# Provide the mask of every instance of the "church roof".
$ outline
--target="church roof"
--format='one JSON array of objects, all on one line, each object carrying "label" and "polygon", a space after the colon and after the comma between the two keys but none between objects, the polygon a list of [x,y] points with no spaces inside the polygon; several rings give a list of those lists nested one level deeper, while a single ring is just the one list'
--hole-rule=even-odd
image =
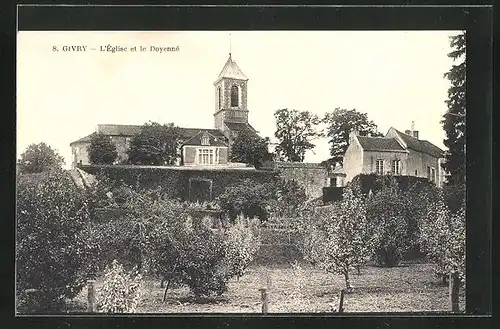
[{"label": "church roof", "polygon": [[[110,136],[124,136],[131,137],[135,136],[139,134],[142,127],[142,125],[127,125],[105,124],[103,125],[99,124],[97,131],[100,133]],[[222,132],[216,129],[189,128],[179,127],[183,139],[187,139],[191,138],[201,132],[205,131],[218,138],[224,139],[225,137]],[[91,134],[80,139],[70,143],[70,146],[74,144],[81,143],[90,143],[91,138],[96,132]]]},{"label": "church roof", "polygon": [[234,131],[251,130],[251,131],[256,132],[256,130],[248,123],[241,123],[229,122],[225,121],[224,123],[230,130]]},{"label": "church roof", "polygon": [[229,78],[243,80],[248,80],[248,79],[243,73],[236,63],[232,60],[231,55],[230,55],[227,61],[219,75],[217,79],[217,81],[222,78]]},{"label": "church roof", "polygon": [[95,132],[91,134],[77,140],[70,143],[70,147],[71,146],[75,144],[84,143],[90,143],[91,141],[92,136],[96,134]]},{"label": "church roof", "polygon": [[376,137],[356,136],[361,146],[364,150],[377,151],[404,151],[405,149],[399,144],[395,138],[380,137]]},{"label": "church roof", "polygon": [[227,143],[225,143],[225,138],[224,136],[220,137],[215,136],[207,131],[207,130],[203,131],[200,131],[195,135],[190,138],[183,143],[182,145],[188,145],[201,146],[203,145],[201,141],[205,134],[209,139],[209,145],[205,145],[208,146],[226,146],[227,148]]},{"label": "church roof", "polygon": [[401,132],[393,128],[400,137],[402,139],[409,149],[412,149],[416,151],[428,154],[435,157],[443,157],[444,151],[430,142],[426,140],[421,140],[407,134]]}]

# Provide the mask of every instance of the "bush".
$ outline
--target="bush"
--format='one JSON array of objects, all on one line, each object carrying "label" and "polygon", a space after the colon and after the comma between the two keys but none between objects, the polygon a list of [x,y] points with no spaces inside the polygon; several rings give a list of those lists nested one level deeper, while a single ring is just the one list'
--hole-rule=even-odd
[{"label": "bush", "polygon": [[258,218],[263,222],[267,221],[270,217],[276,217],[289,218],[298,216],[303,208],[307,198],[304,189],[298,185],[295,181],[288,181],[280,178],[264,184],[257,184],[250,180],[246,180],[240,185],[226,189],[225,193],[219,196],[217,200],[222,210],[226,212],[230,219],[234,220],[240,214],[248,218]]},{"label": "bush", "polygon": [[113,164],[117,158],[118,154],[116,146],[109,136],[99,133],[92,135],[88,151],[90,163],[95,164]]},{"label": "bush", "polygon": [[104,281],[102,287],[98,290],[97,303],[98,311],[106,313],[131,313],[135,312],[142,295],[142,277],[137,271],[130,273],[125,271],[122,265],[115,260],[114,260],[109,268],[107,266],[104,276]]},{"label": "bush", "polygon": [[231,220],[235,220],[237,216],[241,214],[245,217],[252,218],[256,217],[263,221],[267,220],[269,216],[268,202],[273,196],[272,192],[268,184],[257,184],[250,180],[246,180],[239,185],[225,189],[227,191],[218,197],[218,202],[222,210],[226,212]]},{"label": "bush", "polygon": [[405,216],[406,203],[403,195],[395,182],[391,186],[385,186],[380,191],[369,198],[367,202],[367,215],[369,223],[369,229],[373,234],[373,244],[375,255],[375,259],[378,264],[384,266],[396,266],[403,258],[404,253],[408,250],[410,243],[408,240],[408,225]]},{"label": "bush", "polygon": [[54,171],[37,174],[20,175],[17,182],[16,236],[16,285],[17,295],[22,299],[25,289],[34,289],[38,291],[35,305],[25,305],[21,299],[18,312],[47,312],[60,311],[66,299],[76,296],[84,285],[91,269],[88,265],[92,258],[90,241],[85,237],[89,216],[88,198],[85,191],[77,188],[69,176],[64,171]]}]

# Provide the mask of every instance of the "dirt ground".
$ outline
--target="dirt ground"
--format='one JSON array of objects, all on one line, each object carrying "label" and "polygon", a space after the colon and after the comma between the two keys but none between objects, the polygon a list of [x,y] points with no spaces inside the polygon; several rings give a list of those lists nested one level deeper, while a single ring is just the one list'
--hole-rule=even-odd
[{"label": "dirt ground", "polygon": [[[345,286],[343,276],[329,274],[309,265],[302,264],[298,270],[290,265],[252,265],[245,275],[238,280],[232,280],[228,285],[228,291],[221,297],[196,302],[187,288],[169,289],[166,302],[162,302],[163,292],[159,280],[147,279],[144,283],[144,293],[137,313],[261,313],[261,293],[258,289],[270,283],[268,294],[268,313],[330,312],[338,308],[340,292]],[[448,287],[442,285],[439,279],[434,274],[432,264],[405,264],[397,267],[389,268],[370,266],[361,269],[361,275],[351,274],[351,283],[354,287],[354,291],[344,296],[344,312],[402,312],[447,311],[448,305]],[[86,288],[75,300],[75,304],[86,304]],[[460,309],[465,310],[465,293],[462,287],[460,297]],[[99,289],[100,279],[95,285]]]}]

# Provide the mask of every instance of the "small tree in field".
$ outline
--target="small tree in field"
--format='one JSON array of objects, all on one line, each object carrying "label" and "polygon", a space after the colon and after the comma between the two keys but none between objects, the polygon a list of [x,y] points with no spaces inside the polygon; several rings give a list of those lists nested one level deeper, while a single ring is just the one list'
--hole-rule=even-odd
[{"label": "small tree in field", "polygon": [[465,204],[455,213],[451,213],[444,201],[443,195],[440,193],[436,200],[431,204],[428,210],[428,215],[421,225],[422,239],[422,245],[430,258],[438,267],[438,271],[449,276],[451,307],[451,311],[458,311],[458,294],[460,286],[460,281],[465,282],[466,229]]},{"label": "small tree in field", "polygon": [[99,133],[92,135],[89,147],[88,148],[89,159],[92,164],[113,164],[118,156],[116,145],[110,140],[109,136]]},{"label": "small tree in field", "polygon": [[53,149],[48,145],[42,142],[43,143],[29,145],[26,149],[22,154],[18,162],[20,173],[25,174],[34,173],[38,173],[54,169],[61,169],[64,163],[64,159],[57,151]]},{"label": "small tree in field", "polygon": [[371,249],[370,242],[366,240],[366,234],[367,226],[365,205],[362,199],[355,197],[351,188],[347,188],[344,192],[343,199],[339,204],[336,210],[333,206],[329,212],[323,212],[324,215],[329,216],[322,223],[323,228],[312,228],[305,243],[305,255],[308,260],[318,265],[327,272],[337,274],[341,274],[344,276],[346,287],[349,292],[352,289],[349,277],[349,272],[366,263],[371,257]]}]

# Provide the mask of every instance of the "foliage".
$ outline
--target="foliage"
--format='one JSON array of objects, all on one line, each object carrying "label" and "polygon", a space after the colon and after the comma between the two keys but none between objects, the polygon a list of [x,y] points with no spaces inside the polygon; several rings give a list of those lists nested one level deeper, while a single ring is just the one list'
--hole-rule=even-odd
[{"label": "foliage", "polygon": [[98,292],[97,303],[99,312],[108,313],[131,313],[135,312],[142,295],[142,276],[138,272],[132,273],[126,272],[121,264],[114,260],[109,268],[107,266],[104,276],[104,281],[102,286]]},{"label": "foliage", "polygon": [[259,221],[251,221],[242,216],[239,215],[234,225],[224,232],[225,238],[225,254],[224,256],[226,260],[227,272],[230,277],[242,277],[260,246],[259,225]]},{"label": "foliage", "polygon": [[155,122],[149,122],[142,126],[141,132],[131,140],[130,148],[127,151],[129,163],[133,164],[150,165],[174,165],[179,158],[179,154],[178,154],[181,143],[181,132],[179,128],[172,123],[161,125]]},{"label": "foliage", "polygon": [[239,185],[227,188],[225,192],[219,196],[217,200],[222,210],[226,212],[230,219],[235,219],[239,214],[243,214],[245,217],[252,218],[256,217],[265,222],[269,217],[286,218],[297,217],[303,208],[307,198],[304,189],[295,182],[282,179],[276,179],[270,182],[262,184],[257,184],[251,180],[245,180]]},{"label": "foliage", "polygon": [[261,138],[256,134],[248,130],[245,130],[238,133],[231,146],[231,160],[234,162],[241,162],[253,165],[255,168],[259,168],[264,162],[272,159],[272,155],[268,152],[269,138]]},{"label": "foliage", "polygon": [[408,235],[408,223],[405,214],[406,204],[404,195],[400,191],[394,178],[388,185],[382,187],[381,191],[372,195],[367,202],[367,214],[369,225],[369,229],[373,234],[373,246],[377,263],[384,266],[395,266],[403,259],[403,255],[411,246]]},{"label": "foliage", "polygon": [[430,259],[437,265],[439,274],[458,274],[461,279],[465,282],[466,227],[465,204],[464,202],[461,207],[456,213],[452,213],[446,205],[442,192],[441,192],[428,209],[427,217],[421,224],[422,236],[421,234],[422,244]]},{"label": "foliage", "polygon": [[373,121],[369,120],[367,114],[358,112],[354,109],[350,110],[337,108],[333,111],[325,114],[323,121],[326,125],[326,134],[330,147],[330,155],[333,157],[329,160],[333,163],[343,163],[343,157],[349,145],[349,134],[352,132],[357,131],[360,136],[364,136],[379,137],[384,136],[377,131],[377,126]]},{"label": "foliage", "polygon": [[304,161],[306,151],[313,149],[315,146],[310,142],[323,134],[316,130],[316,126],[321,122],[318,116],[307,111],[290,110],[286,109],[280,109],[274,113],[277,128],[274,136],[279,140],[279,144],[276,149],[276,151],[280,157],[287,161],[296,161],[300,162]]},{"label": "foliage", "polygon": [[51,171],[49,172],[19,176],[17,184],[16,235],[16,288],[18,296],[22,296],[26,289],[38,289],[37,306],[26,306],[33,311],[56,311],[62,306],[66,298],[71,298],[78,294],[88,278],[91,269],[88,265],[91,260],[92,248],[91,242],[86,237],[89,214],[88,196],[76,187],[69,176],[63,171]]},{"label": "foliage", "polygon": [[226,189],[226,191],[217,198],[220,208],[227,213],[230,219],[234,220],[238,215],[243,214],[245,217],[252,218],[256,217],[263,221],[267,220],[269,216],[268,202],[272,197],[272,192],[268,184],[256,184],[251,180],[245,180],[240,184]]},{"label": "foliage", "polygon": [[39,173],[42,172],[55,169],[61,169],[63,164],[65,163],[64,159],[57,151],[53,149],[48,145],[43,142],[37,144],[30,144],[21,155],[18,161],[19,170],[21,174]]},{"label": "foliage", "polygon": [[100,133],[91,136],[91,140],[88,149],[89,159],[92,164],[113,164],[116,159],[117,159],[118,155],[117,149],[115,144],[111,141],[110,137]]},{"label": "foliage", "polygon": [[448,183],[453,184],[465,184],[466,169],[465,167],[466,159],[465,155],[466,131],[466,59],[466,34],[463,32],[455,36],[451,37],[450,45],[453,50],[447,55],[459,64],[453,64],[451,69],[444,76],[450,80],[451,86],[448,91],[448,100],[446,101],[448,109],[441,122],[447,136],[444,140],[444,144],[448,149],[445,155],[446,160],[442,166],[449,175]]},{"label": "foliage", "polygon": [[254,226],[240,219],[226,230],[213,230],[211,218],[198,219],[191,216],[191,212],[198,209],[196,205],[180,202],[166,198],[160,191],[135,190],[130,187],[123,186],[122,190],[127,190],[126,197],[119,207],[126,212],[124,219],[94,224],[96,237],[99,241],[102,263],[114,257],[128,267],[136,267],[140,272],[159,276],[169,282],[167,287],[173,285],[187,285],[196,297],[208,296],[225,292],[229,278],[241,276],[257,249],[260,242]]},{"label": "foliage", "polygon": [[367,229],[366,209],[363,200],[355,195],[351,188],[346,188],[342,201],[335,207],[326,207],[322,213],[325,218],[317,225],[311,227],[305,240],[303,250],[306,259],[319,266],[327,272],[344,275],[346,287],[350,291],[349,271],[360,267],[370,259],[372,254],[372,248],[366,233]]}]

